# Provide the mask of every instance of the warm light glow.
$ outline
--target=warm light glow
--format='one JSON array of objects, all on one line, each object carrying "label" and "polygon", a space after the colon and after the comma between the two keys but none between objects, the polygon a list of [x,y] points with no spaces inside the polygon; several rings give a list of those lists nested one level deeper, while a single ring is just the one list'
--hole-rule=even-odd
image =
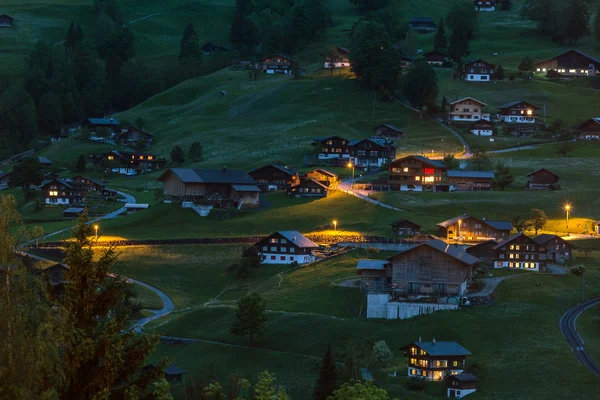
[{"label": "warm light glow", "polygon": [[114,160],[114,156],[110,155],[106,158],[108,158],[108,160]]},{"label": "warm light glow", "polygon": [[353,166],[353,164],[351,163],[349,163],[347,164],[348,168],[352,168]]},{"label": "warm light glow", "polygon": [[569,211],[571,209],[571,205],[570,204],[566,204],[564,207],[566,211]]},{"label": "warm light glow", "polygon": [[49,194],[51,196],[58,196],[58,191],[50,191]]},{"label": "warm light glow", "polygon": [[532,110],[528,109],[527,111],[527,115],[532,115]]}]

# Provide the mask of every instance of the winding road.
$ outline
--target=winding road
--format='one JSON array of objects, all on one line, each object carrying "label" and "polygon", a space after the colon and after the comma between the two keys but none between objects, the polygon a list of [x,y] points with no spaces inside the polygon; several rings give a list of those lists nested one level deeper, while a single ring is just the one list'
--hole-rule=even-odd
[{"label": "winding road", "polygon": [[576,320],[584,311],[600,303],[600,298],[596,298],[584,302],[568,310],[561,318],[559,322],[559,329],[572,349],[579,362],[590,370],[594,374],[600,378],[600,367],[587,351],[585,349],[585,343],[579,334],[576,329]]}]

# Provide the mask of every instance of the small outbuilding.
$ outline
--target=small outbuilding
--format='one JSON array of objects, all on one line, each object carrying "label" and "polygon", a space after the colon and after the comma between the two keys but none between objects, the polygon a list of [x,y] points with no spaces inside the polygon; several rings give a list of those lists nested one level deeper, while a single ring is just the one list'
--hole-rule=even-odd
[{"label": "small outbuilding", "polygon": [[133,203],[127,203],[126,202],[125,207],[127,214],[129,214],[148,209],[150,206],[149,204]]},{"label": "small outbuilding", "polygon": [[401,219],[392,223],[392,233],[395,235],[405,235],[409,236],[418,235],[420,232],[421,226],[413,222],[406,219]]},{"label": "small outbuilding", "polygon": [[531,172],[526,175],[529,179],[527,185],[527,189],[532,190],[542,190],[559,189],[559,176],[543,167]]},{"label": "small outbuilding", "polygon": [[488,120],[482,119],[472,123],[470,128],[470,132],[476,136],[493,136],[493,123]]},{"label": "small outbuilding", "polygon": [[329,190],[327,186],[313,179],[304,179],[297,185],[293,186],[288,189],[288,195],[294,197],[326,197],[328,194],[328,190]]},{"label": "small outbuilding", "polygon": [[389,124],[382,124],[374,127],[374,135],[380,137],[398,139],[404,139],[404,131],[396,126]]},{"label": "small outbuilding", "polygon": [[464,372],[459,374],[454,375],[450,375],[446,378],[447,386],[447,397],[452,398],[461,398],[469,394],[474,393],[477,389],[477,383],[478,379],[474,374]]},{"label": "small outbuilding", "polygon": [[[164,372],[164,376],[167,381],[171,384],[181,384],[183,380],[183,376],[189,373],[174,364],[170,364],[165,368]],[[157,363],[153,363],[143,367],[143,370],[152,370],[157,367]]]},{"label": "small outbuilding", "polygon": [[85,209],[84,208],[74,207],[70,207],[72,208],[68,208],[63,211],[63,218],[77,218],[83,213]]},{"label": "small outbuilding", "polygon": [[14,18],[8,15],[4,14],[5,15],[0,15],[0,27],[11,27],[13,26]]}]

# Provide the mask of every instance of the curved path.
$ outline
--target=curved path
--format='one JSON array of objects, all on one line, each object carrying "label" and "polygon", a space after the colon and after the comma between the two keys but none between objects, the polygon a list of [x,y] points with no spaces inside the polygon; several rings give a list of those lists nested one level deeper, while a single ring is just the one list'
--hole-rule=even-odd
[{"label": "curved path", "polygon": [[576,321],[581,313],[597,304],[600,304],[600,298],[594,298],[596,299],[589,300],[569,309],[561,318],[559,322],[559,329],[572,349],[579,362],[590,370],[594,374],[600,378],[600,367],[585,349],[585,345],[583,340],[576,329]]},{"label": "curved path", "polygon": [[163,308],[159,310],[148,310],[155,315],[138,320],[132,327],[135,331],[139,333],[143,333],[142,328],[148,323],[154,320],[164,316],[170,313],[174,310],[174,304],[170,297],[168,297],[165,293],[154,287],[143,282],[136,280],[132,278],[127,278],[127,282],[133,283],[144,287],[152,291],[160,298],[163,303]]}]

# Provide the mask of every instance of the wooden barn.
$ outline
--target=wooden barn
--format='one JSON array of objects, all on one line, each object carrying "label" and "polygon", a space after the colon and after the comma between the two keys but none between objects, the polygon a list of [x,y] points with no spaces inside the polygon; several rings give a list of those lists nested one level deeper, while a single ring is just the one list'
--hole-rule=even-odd
[{"label": "wooden barn", "polygon": [[495,253],[494,248],[499,242],[493,239],[491,239],[476,244],[472,246],[467,247],[465,251],[470,254],[478,258],[483,262],[490,265],[493,261]]},{"label": "wooden barn", "polygon": [[578,124],[573,127],[573,131],[574,135],[577,140],[600,140],[600,118],[591,118]]},{"label": "wooden barn", "polygon": [[480,59],[478,59],[473,61],[466,63],[464,67],[463,79],[466,81],[475,82],[488,82],[495,79],[495,66],[491,64]]},{"label": "wooden barn", "polygon": [[116,119],[112,118],[88,118],[81,124],[84,126],[90,131],[96,132],[97,129],[101,128],[105,128],[113,132],[118,132],[120,126],[120,122]]},{"label": "wooden barn", "polygon": [[509,237],[512,229],[512,223],[508,221],[494,221],[483,218],[481,219],[464,214],[463,215],[435,224],[438,236],[447,240],[456,240],[460,239],[469,242],[486,241],[490,239],[503,240]]},{"label": "wooden barn", "polygon": [[546,260],[551,262],[566,261],[573,259],[573,250],[575,246],[570,242],[556,235],[550,234],[542,234],[532,239],[540,246],[542,251],[544,251],[546,256]]},{"label": "wooden barn", "polygon": [[451,374],[446,378],[447,386],[447,398],[461,398],[477,391],[478,387],[477,383],[479,379],[471,373],[467,373],[463,372],[458,374]]},{"label": "wooden barn", "polygon": [[495,176],[495,171],[479,171],[457,170],[448,170],[447,173],[448,183],[450,187],[450,191],[471,191],[492,190],[492,181]]},{"label": "wooden barn", "polygon": [[600,60],[577,50],[569,49],[567,51],[552,58],[535,63],[535,72],[539,74],[544,74],[550,77],[561,78],[593,76],[600,74]]},{"label": "wooden barn", "polygon": [[288,190],[288,195],[296,198],[303,197],[327,197],[329,188],[322,183],[313,179],[307,179],[305,178],[300,180],[300,183],[294,186],[291,186]]},{"label": "wooden barn", "polygon": [[339,183],[340,179],[338,175],[328,170],[321,168],[317,168],[307,173],[303,176],[308,179],[312,179],[317,181],[329,188],[335,187]]},{"label": "wooden barn", "polygon": [[440,66],[449,60],[448,56],[446,53],[439,50],[433,50],[423,54],[423,56],[428,64],[435,66]]},{"label": "wooden barn", "polygon": [[492,122],[488,120],[482,119],[483,120],[476,121],[472,123],[470,128],[470,132],[476,136],[492,136],[493,134],[493,124]]},{"label": "wooden barn", "polygon": [[131,127],[117,135],[117,142],[129,146],[134,146],[138,142],[143,142],[148,145],[152,145],[153,135],[141,129],[134,127]]},{"label": "wooden barn", "polygon": [[405,219],[401,219],[392,223],[392,234],[397,235],[404,236],[404,235],[408,236],[412,236],[420,234],[421,226],[409,220]]},{"label": "wooden barn", "polygon": [[530,190],[544,190],[559,189],[559,176],[542,167],[536,170],[531,172],[526,175],[529,179],[526,187]]},{"label": "wooden barn", "polygon": [[375,137],[380,137],[394,139],[404,139],[404,131],[396,126],[389,124],[382,124],[373,128]]},{"label": "wooden barn", "polygon": [[297,170],[288,168],[284,166],[272,164],[269,164],[253,170],[248,173],[256,182],[257,186],[264,192],[272,191],[285,190],[300,183],[300,179]]},{"label": "wooden barn", "polygon": [[2,15],[0,15],[0,27],[12,27],[14,22],[14,18],[8,15],[4,14]]}]

